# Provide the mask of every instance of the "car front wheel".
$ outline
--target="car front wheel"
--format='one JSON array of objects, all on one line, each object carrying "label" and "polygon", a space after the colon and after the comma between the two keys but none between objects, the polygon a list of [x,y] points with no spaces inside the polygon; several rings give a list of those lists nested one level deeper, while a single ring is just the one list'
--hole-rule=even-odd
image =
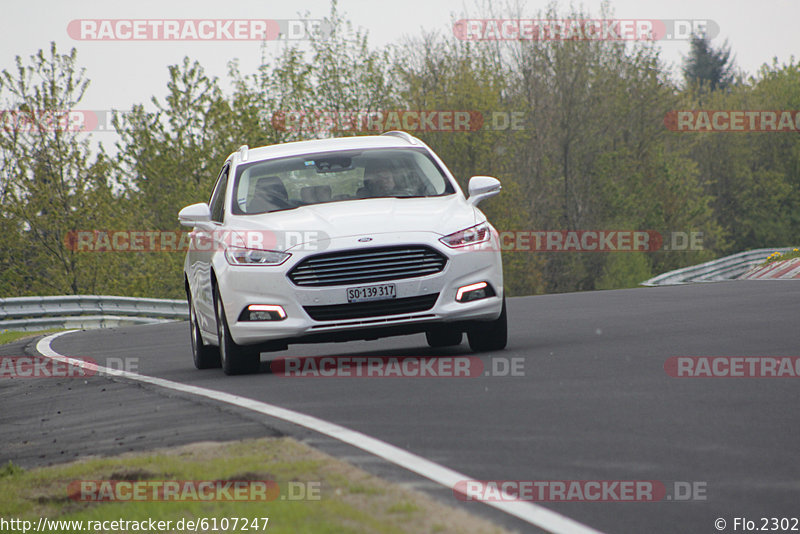
[{"label": "car front wheel", "polygon": [[204,369],[220,367],[220,353],[218,347],[207,345],[203,342],[195,309],[190,296],[188,300],[190,313],[189,322],[192,351],[194,364],[197,369]]},{"label": "car front wheel", "polygon": [[446,327],[439,327],[437,328],[426,331],[426,339],[429,346],[435,348],[454,346],[459,345],[462,341],[463,336],[461,331]]},{"label": "car front wheel", "polygon": [[478,352],[494,351],[503,350],[507,344],[507,319],[505,298],[503,298],[502,310],[500,316],[494,321],[479,324],[468,331],[468,339],[470,347],[473,351]]},{"label": "car front wheel", "polygon": [[215,287],[214,292],[214,297],[220,357],[222,368],[225,374],[229,375],[254,373],[260,368],[260,353],[256,350],[252,348],[236,344],[233,340],[231,336],[219,291]]}]

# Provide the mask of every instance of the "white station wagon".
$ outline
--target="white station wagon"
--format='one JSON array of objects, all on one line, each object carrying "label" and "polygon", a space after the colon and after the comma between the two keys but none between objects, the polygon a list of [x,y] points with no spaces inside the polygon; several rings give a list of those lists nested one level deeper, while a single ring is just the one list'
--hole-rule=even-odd
[{"label": "white station wagon", "polygon": [[260,366],[260,352],[285,349],[291,343],[361,340],[424,332],[430,347],[458,346],[465,332],[474,351],[502,350],[506,346],[507,330],[501,258],[497,233],[476,204],[500,191],[498,180],[484,176],[471,177],[467,199],[443,162],[425,143],[403,131],[375,135],[287,143],[251,149],[245,145],[226,159],[208,203],[193,204],[179,211],[180,223],[194,228],[184,267],[194,362],[198,369],[221,366],[226,374],[255,372]]}]

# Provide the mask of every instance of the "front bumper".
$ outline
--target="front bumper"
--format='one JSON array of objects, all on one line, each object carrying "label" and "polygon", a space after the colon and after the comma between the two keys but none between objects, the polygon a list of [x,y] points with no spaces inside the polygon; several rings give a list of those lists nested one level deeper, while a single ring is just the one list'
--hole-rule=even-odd
[{"label": "front bumper", "polygon": [[[223,258],[215,262],[215,270],[231,335],[237,344],[250,345],[280,340],[290,343],[306,340],[347,339],[371,338],[423,330],[432,324],[495,320],[501,314],[503,291],[502,266],[496,232],[491,232],[490,241],[464,249],[452,249],[439,242],[437,234],[422,232],[409,232],[400,234],[375,234],[367,246],[357,241],[360,236],[334,239],[325,243],[325,252],[359,249],[396,245],[425,245],[436,250],[449,260],[440,273],[420,277],[385,281],[396,285],[396,300],[438,294],[434,306],[424,311],[395,313],[349,319],[313,320],[303,307],[310,306],[347,305],[347,285],[316,287],[297,286],[288,279],[287,273],[306,257],[318,254],[320,250],[292,251],[292,257],[280,266],[231,266]],[[241,312],[252,304],[282,305],[287,318],[277,321],[239,321]],[[494,296],[470,302],[456,302],[457,288],[485,280],[495,292]],[[380,284],[385,282],[374,282],[360,285]]]}]

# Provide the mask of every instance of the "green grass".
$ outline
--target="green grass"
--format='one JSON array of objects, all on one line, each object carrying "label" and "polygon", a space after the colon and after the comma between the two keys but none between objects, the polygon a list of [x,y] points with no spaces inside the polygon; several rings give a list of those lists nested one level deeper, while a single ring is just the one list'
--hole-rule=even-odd
[{"label": "green grass", "polygon": [[388,512],[393,513],[411,514],[415,512],[419,511],[419,509],[413,502],[405,501],[400,502],[396,503],[389,507]]},{"label": "green grass", "polygon": [[[392,485],[289,438],[266,438],[229,443],[202,443],[145,454],[127,454],[117,457],[88,459],[61,465],[24,470],[10,463],[0,469],[0,517],[30,520],[35,525],[40,517],[61,520],[105,521],[116,520],[172,520],[173,529],[178,520],[207,518],[210,533],[213,517],[219,522],[224,518],[268,518],[268,532],[358,533],[451,532],[504,532],[485,521],[432,500],[425,495]],[[178,501],[92,502],[70,499],[67,489],[70,483],[82,480],[100,481],[105,480],[271,480],[277,482],[281,496],[269,501]],[[319,498],[292,500],[288,491],[289,483],[299,485],[318,484]],[[258,529],[249,532],[261,532],[263,520],[259,519]]]},{"label": "green grass", "polygon": [[0,468],[0,479],[22,473],[25,471],[21,467],[17,466],[10,461],[6,465]]},{"label": "green grass", "polygon": [[24,338],[28,338],[63,331],[63,329],[50,329],[48,330],[23,332],[15,331],[0,331],[0,345],[7,344]]}]

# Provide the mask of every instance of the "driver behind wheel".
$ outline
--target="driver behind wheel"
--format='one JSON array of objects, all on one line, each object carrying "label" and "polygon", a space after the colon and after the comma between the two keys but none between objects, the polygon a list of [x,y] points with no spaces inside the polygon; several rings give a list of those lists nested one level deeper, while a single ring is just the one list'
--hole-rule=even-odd
[{"label": "driver behind wheel", "polygon": [[392,167],[388,163],[377,162],[365,168],[364,177],[364,187],[358,190],[358,196],[363,197],[372,197],[391,196],[395,194],[397,185]]}]

